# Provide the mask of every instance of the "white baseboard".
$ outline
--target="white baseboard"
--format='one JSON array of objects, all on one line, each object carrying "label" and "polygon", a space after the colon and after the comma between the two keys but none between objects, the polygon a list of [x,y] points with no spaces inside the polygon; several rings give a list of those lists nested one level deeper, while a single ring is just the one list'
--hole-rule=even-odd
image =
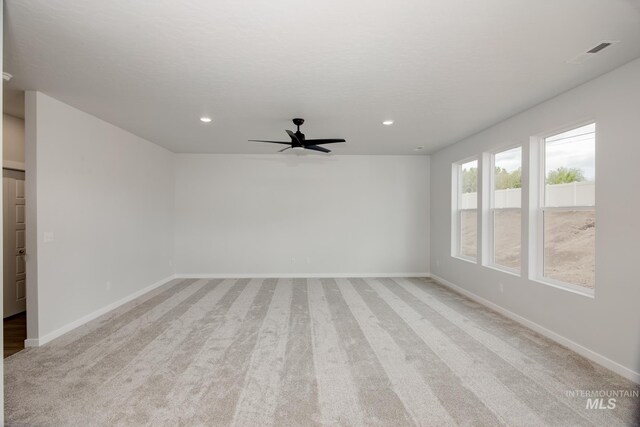
[{"label": "white baseboard", "polygon": [[122,305],[127,303],[167,283],[175,278],[176,278],[174,274],[153,284],[131,294],[119,300],[82,317],[61,327],[56,330],[36,339],[25,339],[25,347],[39,347],[66,333],[119,307]]},{"label": "white baseboard", "polygon": [[231,279],[236,278],[359,278],[380,277],[391,278],[395,277],[399,278],[420,277],[430,277],[430,273],[419,273],[262,273],[240,274],[236,273],[224,274],[201,273],[201,274],[186,273],[176,274],[175,278],[227,278]]},{"label": "white baseboard", "polygon": [[632,381],[640,384],[640,373],[634,371],[604,356],[581,345],[538,324],[508,310],[461,287],[445,279],[431,273],[431,277],[441,284],[495,311],[531,329],[594,362]]},{"label": "white baseboard", "polygon": [[430,277],[429,273],[371,273],[347,274],[343,273],[321,274],[315,273],[311,274],[305,273],[263,274],[215,274],[208,273],[204,274],[175,274],[153,284],[91,313],[39,338],[30,338],[25,340],[25,347],[39,347],[68,332],[146,293],[176,278],[281,278],[302,278],[361,277]]}]

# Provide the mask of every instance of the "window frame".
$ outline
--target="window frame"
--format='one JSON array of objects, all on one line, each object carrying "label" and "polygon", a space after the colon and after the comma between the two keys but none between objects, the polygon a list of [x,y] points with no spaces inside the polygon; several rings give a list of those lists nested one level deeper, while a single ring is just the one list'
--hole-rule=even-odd
[{"label": "window frame", "polygon": [[[489,193],[487,215],[488,213],[487,232],[487,259],[486,266],[501,271],[521,277],[523,269],[524,260],[523,253],[523,245],[522,232],[524,228],[523,220],[524,220],[523,210],[524,196],[524,172],[523,167],[525,146],[521,143],[515,143],[510,145],[500,147],[490,152],[488,160],[489,166],[489,180],[488,191]],[[520,148],[520,166],[522,174],[521,177],[521,185],[520,208],[500,208],[501,211],[512,211],[519,210],[521,214],[520,217],[520,268],[513,268],[496,263],[495,258],[495,181],[495,155],[512,149]]]},{"label": "window frame", "polygon": [[[545,194],[546,190],[546,139],[553,136],[589,125],[595,124],[595,168],[597,177],[597,131],[598,127],[596,118],[590,118],[585,120],[561,127],[549,132],[541,134],[535,138],[537,163],[531,170],[536,170],[537,176],[534,181],[537,187],[535,217],[535,234],[530,234],[531,236],[535,235],[534,262],[530,262],[530,274],[530,280],[592,298],[595,297],[595,281],[593,290],[583,286],[544,276],[544,260],[545,238],[544,220],[546,212],[579,211],[593,211],[597,216],[597,201],[591,206],[586,205],[551,207],[546,206]],[[597,252],[597,230],[594,242],[594,252]]]},{"label": "window frame", "polygon": [[[459,259],[471,263],[478,264],[480,259],[480,229],[479,225],[480,215],[480,188],[481,182],[480,177],[481,169],[481,156],[475,155],[452,163],[452,234],[451,257]],[[476,161],[477,186],[476,193],[476,209],[462,209],[462,165]],[[471,257],[462,253],[462,223],[461,219],[462,215],[462,211],[472,211],[476,210],[476,257]]]}]

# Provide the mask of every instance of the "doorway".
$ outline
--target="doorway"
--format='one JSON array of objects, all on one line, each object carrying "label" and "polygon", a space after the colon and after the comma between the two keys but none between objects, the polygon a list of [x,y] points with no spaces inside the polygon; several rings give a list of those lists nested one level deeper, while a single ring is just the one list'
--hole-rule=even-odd
[{"label": "doorway", "polygon": [[24,123],[24,92],[5,90],[3,92],[3,204],[3,311],[4,357],[7,357],[23,349],[27,333],[26,326],[27,321],[26,310],[27,297],[26,292],[26,264],[25,259],[27,251],[26,244],[25,180]]},{"label": "doorway", "polygon": [[19,171],[8,169],[3,169],[3,234],[4,238],[3,261],[3,297],[4,357],[7,357],[23,349],[26,336],[26,280],[25,257],[26,252],[25,239],[25,220],[24,171]]}]

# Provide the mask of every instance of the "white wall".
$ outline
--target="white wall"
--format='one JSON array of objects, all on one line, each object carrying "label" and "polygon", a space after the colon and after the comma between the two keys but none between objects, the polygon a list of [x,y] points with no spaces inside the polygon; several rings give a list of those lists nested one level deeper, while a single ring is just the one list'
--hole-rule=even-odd
[{"label": "white wall", "polygon": [[24,169],[25,155],[24,147],[25,129],[24,120],[7,114],[3,114],[3,166],[14,169]]},{"label": "white wall", "polygon": [[[30,240],[28,263],[28,301],[37,292],[36,313],[28,306],[29,338],[46,341],[73,323],[173,274],[173,153],[101,120],[71,107],[41,93],[28,92],[26,96],[27,128],[27,205],[37,207],[37,218],[28,218],[27,230]],[[48,243],[44,241],[45,233],[53,233],[54,240]]]},{"label": "white wall", "polygon": [[[522,317],[587,349],[584,353],[607,358],[599,360],[639,382],[640,340],[640,286],[638,263],[640,252],[640,200],[638,186],[640,182],[640,149],[638,120],[640,116],[640,59],[618,69],[436,153],[431,160],[431,264],[433,273],[466,290]],[[538,135],[589,119],[597,121],[597,167],[596,196],[597,200],[596,283],[595,298],[583,296],[526,279],[526,269],[522,278],[500,272],[451,257],[451,191],[452,163],[486,151],[519,143],[527,146],[530,136]],[[526,229],[528,218],[527,205],[523,205]],[[504,283],[504,292],[499,292],[499,282]],[[525,254],[528,244],[525,240]]]},{"label": "white wall", "polygon": [[213,155],[177,154],[176,159],[176,272],[184,274],[247,275],[301,275],[380,274],[425,273],[429,271],[429,228],[428,224],[429,160],[427,156]]}]

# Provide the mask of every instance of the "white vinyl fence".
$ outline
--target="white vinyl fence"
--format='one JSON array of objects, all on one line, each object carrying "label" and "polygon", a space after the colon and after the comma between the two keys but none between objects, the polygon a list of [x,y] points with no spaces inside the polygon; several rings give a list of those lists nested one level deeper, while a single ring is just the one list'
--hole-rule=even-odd
[{"label": "white vinyl fence", "polygon": [[[595,204],[595,183],[587,181],[562,184],[546,185],[546,206],[556,207],[561,206],[591,206]],[[495,190],[494,208],[521,208],[521,189]],[[462,193],[461,209],[477,209],[477,193]]]}]

